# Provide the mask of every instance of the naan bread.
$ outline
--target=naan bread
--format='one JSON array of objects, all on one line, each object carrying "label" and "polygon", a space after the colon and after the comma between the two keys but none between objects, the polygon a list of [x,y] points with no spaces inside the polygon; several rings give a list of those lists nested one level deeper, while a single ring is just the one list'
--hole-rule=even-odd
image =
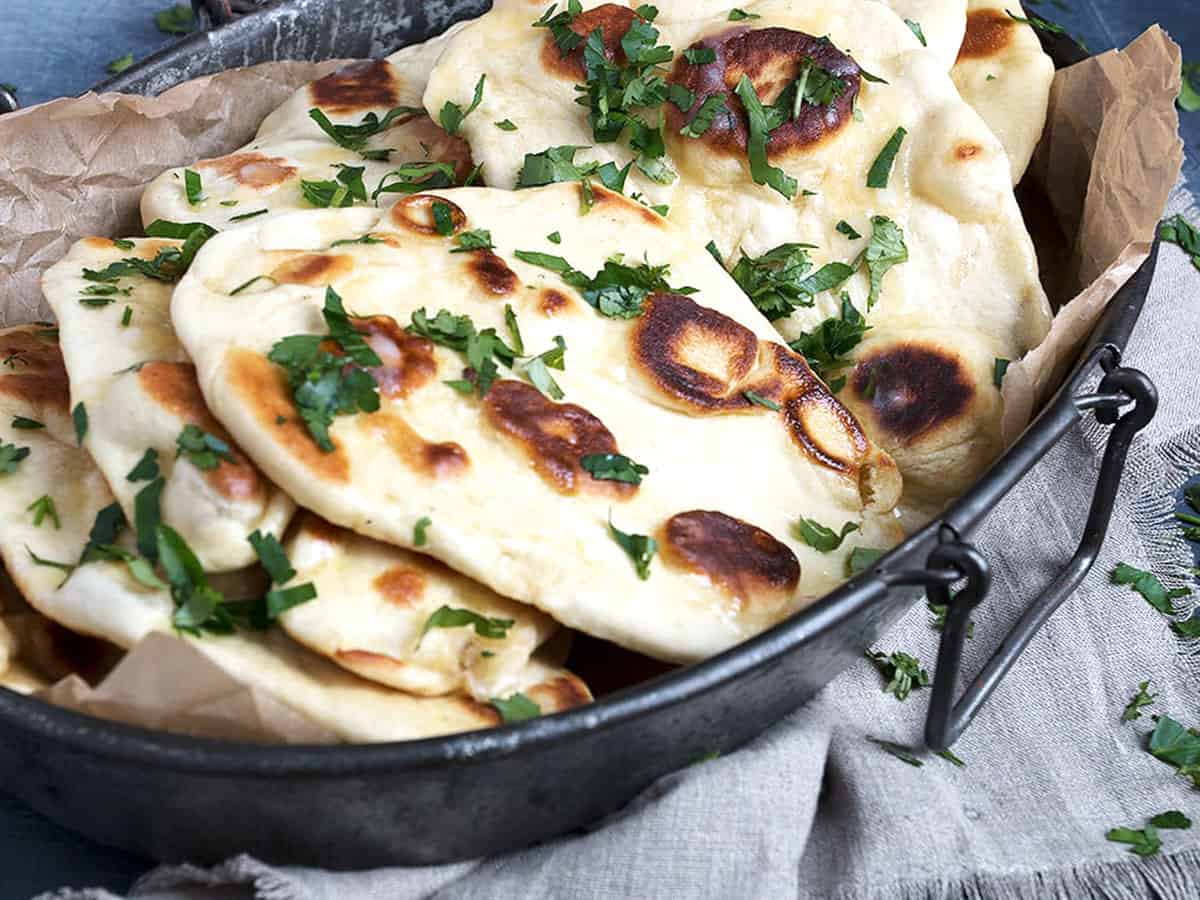
[{"label": "naan bread", "polygon": [[[413,548],[415,524],[431,519],[424,551],[502,594],[539,607],[565,624],[662,658],[688,662],[718,652],[773,624],[843,581],[848,553],[860,543],[887,547],[899,537],[889,513],[901,488],[894,463],[867,440],[856,422],[757,313],[716,262],[684,233],[645,208],[597,185],[592,212],[581,216],[579,184],[517,192],[465,187],[409,198],[385,212],[367,209],[298,213],[217,235],[202,249],[173,297],[172,319],[197,368],[209,406],[255,461],[305,507],[346,528],[400,546]],[[321,305],[332,285],[382,358],[380,412],[336,417],[331,429],[334,452],[322,452],[298,418],[283,369],[266,359],[274,343],[289,335],[325,333]],[[465,377],[463,356],[403,331],[419,308],[444,308],[504,335],[506,306],[515,311],[527,353],[541,353],[565,337],[565,369],[553,375],[566,397],[554,402],[514,374],[494,383],[482,401],[441,383]],[[518,249],[560,255],[584,273],[597,272],[613,254],[668,267],[671,290],[648,297],[641,317],[604,318],[556,274],[516,258]],[[640,486],[596,479],[581,468],[581,456],[621,453],[650,469]],[[790,531],[801,514],[838,529],[847,521],[862,529],[833,553],[818,553]],[[495,249],[451,254],[455,240],[438,235],[428,217],[433,203],[446,203],[456,230],[489,229]],[[643,581],[609,531],[609,519],[624,532],[654,536],[661,548]],[[271,275],[236,297],[229,293],[247,272]],[[369,234],[372,242],[330,245]]]},{"label": "naan bread", "polygon": [[[482,701],[517,691],[532,653],[557,631],[555,621],[528,606],[509,601],[429,557],[362,537],[331,525],[306,513],[285,546],[298,583],[313,582],[318,598],[291,609],[280,618],[283,627],[295,640],[363,677],[415,694],[431,696],[463,691]],[[431,618],[443,606],[511,623],[499,637],[480,636],[472,626],[424,628]]]},{"label": "naan bread", "polygon": [[994,0],[969,0],[966,32],[950,75],[962,98],[976,110],[999,139],[1009,159],[1013,184],[1017,183],[1024,173],[1045,126],[1050,86],[1054,76],[1053,62],[1044,51],[1032,26],[1016,21],[1007,11],[1021,12],[1020,5],[999,3]]},{"label": "naan bread", "polygon": [[[166,591],[147,588],[133,581],[123,563],[89,562],[70,573],[35,562],[33,557],[70,564],[78,559],[97,513],[114,500],[105,482],[84,451],[47,430],[12,430],[11,416],[41,414],[48,403],[66,409],[66,380],[47,364],[36,381],[12,375],[0,375],[0,441],[30,448],[12,473],[0,475],[0,558],[25,599],[40,613],[74,631],[103,638],[126,649],[153,631],[170,631],[174,603]],[[302,714],[353,741],[407,740],[497,725],[501,717],[494,708],[465,696],[417,697],[367,682],[308,652],[274,629],[267,632],[190,638],[195,646],[235,678],[269,693]],[[548,714],[588,702],[591,697],[583,683],[563,669],[534,660],[522,672],[513,685]],[[25,505],[44,494],[54,498],[60,528],[47,519],[37,528]],[[27,346],[31,328],[0,332],[0,349]],[[50,360],[53,343],[38,347],[39,359]]]},{"label": "naan bread", "polygon": [[[628,187],[670,205],[669,215],[700,245],[710,238],[729,265],[792,241],[817,245],[809,251],[814,271],[828,263],[853,263],[867,246],[877,218],[885,218],[901,230],[907,258],[882,276],[878,301],[869,310],[870,276],[865,264],[844,283],[773,323],[790,340],[839,315],[842,289],[871,324],[873,337],[914,333],[935,326],[977,334],[1002,359],[1017,359],[1043,339],[1051,313],[1038,279],[1036,257],[1012,192],[1009,164],[1003,148],[981,119],[961,100],[937,55],[923,49],[902,19],[881,3],[855,0],[796,3],[766,0],[742,7],[759,18],[731,24],[725,11],[704,19],[673,20],[666,11],[659,38],[677,51],[671,79],[696,93],[692,115],[710,95],[723,94],[728,108],[699,139],[679,134],[687,119],[671,102],[665,103],[667,161],[679,175],[671,185],[656,185],[632,170]],[[424,103],[431,109],[448,100],[460,102],[481,73],[489,75],[483,105],[462,127],[477,159],[485,162],[491,184],[513,185],[524,155],[557,145],[594,143],[585,106],[576,105],[574,84],[582,79],[575,51],[564,60],[546,28],[531,28],[531,3],[501,3],[452,40],[431,75]],[[768,145],[769,161],[797,180],[800,191],[793,200],[752,180],[747,154],[747,122],[741,102],[731,90],[743,73],[751,76],[762,102],[771,103],[797,76],[798,61],[810,55],[846,81],[846,90],[827,107],[804,104],[799,117],[772,132]],[[875,403],[899,403],[940,434],[973,435],[960,451],[939,454],[938,461],[958,467],[945,473],[937,501],[953,497],[951,486],[972,482],[995,457],[983,452],[997,423],[968,418],[997,408],[986,398],[973,398],[951,422],[936,385],[904,379]],[[605,4],[578,16],[572,29],[583,32],[607,24],[606,40],[615,49],[634,14],[618,4]],[[864,422],[869,435],[904,466],[924,452],[918,436],[875,429],[873,416]],[[867,187],[868,171],[900,127],[907,131],[892,162],[886,188]],[[633,154],[623,140],[578,150],[577,158],[626,163]],[[521,129],[496,141],[486,132],[488,122],[510,117]],[[714,50],[716,62],[693,65],[681,56],[686,48]],[[956,372],[954,380],[977,384],[974,372]],[[839,223],[863,236],[853,239]]]},{"label": "naan bread", "polygon": [[[194,205],[188,202],[183,167],[167,170],[148,185],[140,205],[145,226],[157,219],[180,222],[203,222],[219,230],[235,226],[246,217],[289,210],[314,208],[301,193],[300,182],[334,180],[341,166],[364,167],[363,180],[368,191],[374,191],[386,174],[406,162],[445,162],[454,166],[458,180],[466,179],[472,167],[469,149],[463,141],[446,133],[430,118],[419,113],[427,75],[448,40],[464,26],[460,24],[424,44],[408,47],[382,60],[353,62],[301,89],[263,121],[253,141],[229,155],[200,161],[191,167],[200,175],[204,200]],[[392,127],[370,138],[363,149],[392,151],[388,161],[372,161],[335,143],[309,116],[310,109],[320,108],[334,125],[357,125],[370,113],[382,118],[395,107],[411,107],[414,113],[399,116]],[[391,202],[399,195],[387,192],[379,196],[382,206]]]},{"label": "naan bread", "polygon": [[[178,451],[177,442],[186,425],[193,425],[228,443],[229,436],[209,414],[197,385],[194,369],[175,336],[168,316],[172,284],[133,273],[107,285],[84,278],[84,271],[99,271],[128,256],[150,260],[164,247],[178,247],[180,242],[157,239],[134,239],[132,249],[120,248],[109,239],[92,237],[79,242],[43,276],[43,292],[58,321],[63,355],[69,373],[72,407],[82,402],[89,421],[84,444],[124,510],[127,520],[134,521],[134,498],[149,480],[131,481],[128,476],[148,449],[156,450],[158,466],[167,483],[160,498],[164,520],[178,531],[200,559],[206,571],[232,571],[249,565],[257,559],[246,537],[256,529],[281,536],[295,505],[232,446],[233,462],[222,459],[216,467],[205,471]],[[98,286],[130,293],[88,294]],[[121,324],[128,309],[129,325]]]}]

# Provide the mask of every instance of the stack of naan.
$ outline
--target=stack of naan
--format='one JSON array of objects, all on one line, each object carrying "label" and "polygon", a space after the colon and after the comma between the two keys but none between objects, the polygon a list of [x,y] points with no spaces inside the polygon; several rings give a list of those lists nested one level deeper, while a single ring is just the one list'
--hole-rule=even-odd
[{"label": "stack of naan", "polygon": [[[160,175],[142,196],[145,238],[84,238],[43,278],[56,321],[1,332],[0,554],[25,601],[54,624],[127,648],[154,630],[180,633],[224,670],[349,740],[407,740],[571,709],[592,699],[585,683],[564,668],[573,630],[670,663],[689,664],[725,650],[795,613],[857,573],[970,484],[999,453],[1002,369],[1044,337],[1051,316],[1013,191],[1041,132],[1052,69],[1029,26],[988,2],[933,0],[625,4],[499,0],[487,14],[383,60],[352,64],[306,87],[268,117],[247,147]],[[0,659],[16,643],[0,631]]]}]

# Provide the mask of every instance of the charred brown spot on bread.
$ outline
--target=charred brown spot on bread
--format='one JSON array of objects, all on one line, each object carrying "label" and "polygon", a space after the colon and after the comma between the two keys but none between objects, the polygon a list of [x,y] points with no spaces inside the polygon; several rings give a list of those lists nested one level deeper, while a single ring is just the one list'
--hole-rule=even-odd
[{"label": "charred brown spot on bread", "polygon": [[284,262],[270,273],[270,277],[278,284],[320,285],[329,283],[353,271],[354,259],[346,254],[325,254],[309,253],[296,256]]},{"label": "charred brown spot on bread", "polygon": [[455,204],[441,197],[430,194],[416,194],[404,198],[396,203],[391,210],[390,217],[395,224],[414,233],[431,236],[441,236],[437,230],[433,209],[435,203],[443,205],[449,209],[453,228],[452,233],[458,232],[466,225],[467,219],[465,212]]},{"label": "charred brown spot on bread", "polygon": [[511,294],[520,286],[520,280],[514,271],[505,263],[503,259],[490,250],[477,250],[470,253],[467,265],[468,270],[476,282],[482,289],[490,294],[501,296]]},{"label": "charred brown spot on bread", "polygon": [[1014,28],[1018,23],[1004,11],[988,8],[971,11],[967,16],[964,37],[956,60],[985,58],[997,55],[1007,47],[1012,39]]},{"label": "charred brown spot on bread", "polygon": [[114,241],[110,238],[98,236],[88,236],[83,239],[82,243],[89,248],[99,250],[110,250],[114,249],[115,245]]},{"label": "charred brown spot on bread", "polygon": [[854,368],[848,383],[855,395],[869,407],[871,414],[881,428],[900,442],[909,444],[955,420],[967,412],[975,396],[975,383],[956,355],[933,345],[914,342],[906,342],[889,346],[861,359]]},{"label": "charred brown spot on bread", "polygon": [[368,344],[382,360],[383,365],[369,370],[383,396],[390,398],[402,398],[428,383],[436,376],[437,366],[432,342],[422,337],[409,334],[390,316],[379,315],[366,318],[353,319],[354,328],[364,335]]},{"label": "charred brown spot on bread", "polygon": [[243,349],[234,349],[226,356],[227,380],[232,393],[252,411],[260,427],[281,450],[301,464],[319,480],[341,483],[349,482],[351,464],[344,448],[333,437],[334,451],[325,453],[315,442],[296,411],[284,371],[259,354]]},{"label": "charred brown spot on bread", "polygon": [[373,586],[385,600],[398,606],[409,607],[416,605],[424,595],[427,581],[426,574],[420,570],[409,566],[399,565],[388,569],[374,579]]},{"label": "charred brown spot on bread", "polygon": [[853,476],[858,470],[861,459],[869,449],[869,442],[857,419],[828,390],[812,372],[803,357],[781,344],[771,343],[766,347],[770,357],[772,376],[749,389],[781,405],[784,421],[793,440],[813,461],[841,474]]},{"label": "charred brown spot on bread", "polygon": [[983,152],[983,147],[973,142],[965,141],[955,145],[954,153],[955,158],[960,161],[966,161],[974,158]]},{"label": "charred brown spot on bread", "polygon": [[388,413],[376,413],[363,419],[364,426],[368,428],[390,448],[410,470],[432,478],[448,478],[459,474],[468,468],[470,461],[466,451],[456,442],[429,442],[420,435],[400,416]]},{"label": "charred brown spot on bread", "polygon": [[474,164],[469,144],[460,137],[450,135],[426,115],[406,121],[403,126],[406,140],[427,149],[427,160],[448,163],[454,166],[456,180],[460,183],[464,181],[472,171]]},{"label": "charred brown spot on bread", "polygon": [[0,332],[0,393],[36,407],[54,407],[65,410],[69,405],[69,381],[57,342],[40,337],[31,326]]},{"label": "charred brown spot on bread", "polygon": [[481,702],[466,696],[456,696],[449,699],[458,704],[467,714],[479,722],[482,727],[499,725],[502,721],[501,715],[492,705]]},{"label": "charred brown spot on bread", "polygon": [[[593,182],[591,186],[592,206],[614,214],[624,213],[642,222],[658,228],[665,228],[665,218],[647,206],[620,193]],[[577,187],[582,199],[585,190],[581,182]]]},{"label": "charred brown spot on bread", "polygon": [[577,677],[569,673],[562,675],[532,687],[527,692],[527,696],[536,703],[543,712],[554,712],[567,710],[588,704],[592,699],[591,694],[586,685]]},{"label": "charred brown spot on bread", "polygon": [[348,537],[348,532],[312,512],[305,510],[300,510],[298,516],[297,533],[302,534],[308,538],[332,545],[341,545],[345,543]]},{"label": "charred brown spot on bread", "polygon": [[709,96],[723,96],[726,108],[715,116],[710,127],[698,139],[715,151],[729,155],[744,156],[750,128],[744,107],[735,90],[743,75],[749,77],[763,105],[771,105],[799,75],[806,59],[845,82],[845,88],[827,107],[804,103],[796,117],[789,118],[768,135],[768,156],[780,157],[815,144],[838,132],[851,118],[861,83],[861,70],[851,57],[837,49],[830,41],[786,28],[773,27],[757,29],[734,28],[692,44],[692,49],[711,49],[717,56],[713,62],[694,66],[680,53],[668,80],[688,88],[697,99],[686,114],[673,104],[664,104],[669,126],[677,131],[691,121]]},{"label": "charred brown spot on bread", "polygon": [[143,392],[150,400],[187,424],[194,425],[230,444],[234,462],[223,461],[216,468],[204,471],[204,478],[219,494],[229,499],[250,499],[263,493],[265,485],[257,470],[231,441],[228,434],[211,415],[199,387],[195,368],[191,364],[160,361],[152,361],[141,366],[136,375]]},{"label": "charred brown spot on bread", "polygon": [[544,288],[539,294],[538,304],[541,312],[547,316],[553,316],[572,309],[574,304],[570,297],[558,290],[551,288]]},{"label": "charred brown spot on bread", "polygon": [[637,491],[637,485],[595,479],[581,467],[580,459],[587,454],[619,453],[616,439],[599,418],[576,404],[556,403],[542,395],[538,390],[522,382],[507,379],[494,382],[484,400],[485,417],[493,427],[518,442],[539,475],[560,493],[570,495],[586,490],[624,498]]},{"label": "charred brown spot on bread", "polygon": [[338,663],[353,671],[367,672],[383,670],[394,674],[396,670],[407,668],[407,663],[388,655],[366,650],[350,648],[352,649],[336,649],[333,656]]},{"label": "charred brown spot on bread", "polygon": [[564,56],[555,42],[552,34],[547,30],[541,53],[541,59],[544,69],[551,74],[579,83],[585,80],[584,49],[587,39],[598,27],[602,32],[605,58],[622,66],[627,60],[621,45],[621,40],[638,17],[634,11],[624,5],[606,3],[577,15],[570,25],[570,30],[585,40]]},{"label": "charred brown spot on bread", "polygon": [[671,564],[706,576],[732,598],[744,605],[759,599],[774,599],[794,592],[800,578],[800,565],[792,551],[766,531],[742,520],[718,511],[694,510],[673,515],[663,528],[662,549],[664,560]]},{"label": "charred brown spot on bread", "polygon": [[399,84],[390,64],[383,60],[374,60],[351,63],[312,83],[309,88],[309,95],[313,104],[327,113],[339,114],[359,112],[375,108],[390,108],[399,105]]},{"label": "charred brown spot on bread", "polygon": [[295,175],[298,169],[288,163],[286,159],[279,157],[269,157],[257,152],[243,152],[198,162],[197,168],[211,169],[221,176],[234,179],[240,184],[255,188],[267,188],[283,183]]},{"label": "charred brown spot on bread", "polygon": [[644,313],[637,321],[632,334],[634,361],[660,390],[692,411],[749,410],[755,405],[743,395],[745,381],[756,365],[759,341],[752,331],[726,315],[698,304],[683,295],[662,293],[646,299]]}]

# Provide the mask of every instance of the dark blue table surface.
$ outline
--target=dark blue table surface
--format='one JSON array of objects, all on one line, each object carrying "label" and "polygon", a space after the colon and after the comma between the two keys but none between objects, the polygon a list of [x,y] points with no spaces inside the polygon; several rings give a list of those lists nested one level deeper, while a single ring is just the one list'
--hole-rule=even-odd
[{"label": "dark blue table surface", "polygon": [[[137,60],[175,40],[154,28],[153,13],[171,4],[166,0],[1,0],[0,5],[0,82],[15,85],[23,105],[82,92],[105,76],[106,63],[131,51]],[[59,886],[104,886],[121,893],[151,863],[90,844],[0,795],[0,900],[23,898]],[[1045,17],[1061,23],[1095,52],[1125,44],[1153,22],[1160,22],[1183,47],[1185,59],[1200,61],[1200,17],[1193,3],[1180,0],[1054,0],[1032,3],[1026,5]],[[1182,130],[1189,154],[1184,173],[1193,186],[1200,185],[1200,113],[1182,114]]]}]

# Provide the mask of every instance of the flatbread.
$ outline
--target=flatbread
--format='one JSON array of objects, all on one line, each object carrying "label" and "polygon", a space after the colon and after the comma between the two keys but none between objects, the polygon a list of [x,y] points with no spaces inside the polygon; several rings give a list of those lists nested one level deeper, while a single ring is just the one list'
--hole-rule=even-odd
[{"label": "flatbread", "polygon": [[[177,530],[197,555],[207,572],[230,572],[250,565],[257,558],[246,537],[257,529],[281,536],[295,509],[290,499],[266,480],[234,446],[231,461],[221,458],[215,468],[203,471],[187,456],[180,457],[177,442],[186,425],[193,425],[228,443],[229,436],[208,412],[195,380],[195,370],[176,338],[168,317],[172,283],[129,274],[110,284],[87,280],[84,271],[98,272],[126,257],[153,259],[161,249],[180,246],[178,241],[139,239],[123,249],[108,239],[92,237],[76,243],[66,256],[43,274],[43,293],[58,319],[62,351],[69,374],[72,406],[83,404],[89,421],[84,444],[121,505],[128,521],[134,521],[135,498],[150,479],[131,481],[128,476],[149,448],[157,453],[158,466],[166,482],[160,501],[165,521]],[[88,294],[97,287],[130,293]],[[129,325],[121,324],[128,309]]]},{"label": "flatbread", "polygon": [[[200,177],[204,200],[193,205],[187,198],[184,167],[166,170],[146,187],[140,208],[146,226],[158,219],[180,222],[202,222],[218,229],[234,227],[245,218],[282,211],[313,208],[301,191],[300,182],[334,180],[341,166],[364,167],[363,183],[372,193],[384,177],[405,162],[434,161],[452,164],[460,181],[468,176],[472,167],[467,143],[446,133],[429,117],[419,113],[426,77],[447,41],[462,28],[460,24],[424,44],[407,47],[384,59],[353,62],[302,88],[263,121],[253,141],[230,154],[197,162],[192,168]],[[334,125],[357,125],[370,113],[382,118],[395,107],[410,107],[416,112],[396,118],[395,125],[367,140],[364,150],[392,150],[389,161],[369,161],[356,152],[339,146],[309,117],[309,109],[320,108]],[[385,192],[379,201],[386,206],[399,195]]]},{"label": "flatbread", "polygon": [[[731,268],[745,254],[756,259],[784,242],[808,242],[813,273],[828,263],[856,263],[869,242],[879,216],[901,229],[907,258],[882,275],[877,302],[870,304],[870,267],[861,264],[849,279],[773,323],[789,341],[840,315],[842,290],[868,319],[872,336],[911,335],[934,325],[979,335],[1000,359],[1017,359],[1040,342],[1049,327],[1050,309],[1038,279],[1036,255],[1011,189],[1010,168],[1004,149],[979,116],[962,101],[936,54],[923,49],[903,20],[881,3],[855,0],[796,3],[766,0],[743,5],[756,19],[730,24],[727,13],[676,21],[668,4],[659,38],[677,51],[671,78],[696,93],[693,114],[711,94],[724,91],[728,110],[698,139],[679,134],[687,118],[670,102],[664,102],[667,162],[679,175],[670,185],[656,185],[633,168],[626,189],[670,206],[669,214],[699,245],[710,239]],[[531,4],[504,2],[454,37],[431,74],[424,100],[427,108],[461,100],[482,72],[488,74],[483,104],[461,129],[495,185],[513,186],[524,156],[557,145],[581,145],[577,158],[625,165],[634,155],[624,141],[594,144],[586,107],[575,103],[578,62],[563,58],[547,29],[531,27]],[[828,107],[803,106],[800,118],[771,133],[769,161],[797,180],[800,190],[792,201],[752,179],[746,150],[747,124],[741,101],[727,91],[743,72],[753,73],[761,101],[769,104],[796,76],[797,60],[814,53],[842,73],[847,89]],[[898,402],[940,433],[977,434],[994,432],[994,421],[944,420],[937,386],[909,379],[875,402]],[[952,497],[951,487],[971,482],[994,460],[991,441],[971,440],[968,452],[950,454],[956,468],[945,473],[939,503]],[[899,460],[902,471],[924,451],[914,438],[875,428],[873,417],[863,422],[870,437]],[[618,4],[594,5],[572,26],[585,32],[599,22],[613,22],[610,41],[615,47],[633,14]],[[867,187],[868,173],[900,127],[905,129],[884,188]],[[509,117],[521,128],[497,141],[487,130],[491,120]],[[681,57],[685,49],[714,50],[716,62],[693,65]],[[986,397],[963,408],[999,415]],[[954,374],[954,380],[977,384],[973,371]]]},{"label": "flatbread", "polygon": [[999,139],[1009,159],[1013,184],[1017,183],[1024,173],[1045,126],[1050,86],[1054,76],[1054,63],[1044,51],[1032,26],[1016,21],[1006,10],[1021,12],[1020,5],[998,3],[993,0],[969,0],[966,30],[951,76],[962,98],[976,110]]},{"label": "flatbread", "polygon": [[[172,317],[212,410],[254,460],[304,506],[338,525],[398,546],[413,548],[415,523],[428,517],[427,544],[419,548],[501,594],[541,608],[564,624],[661,658],[688,662],[725,649],[790,614],[845,580],[847,556],[855,545],[888,546],[900,536],[889,514],[901,488],[893,462],[868,441],[855,421],[756,312],[718,264],[686,234],[638,204],[596,185],[592,211],[581,215],[581,186],[564,184],[518,192],[466,187],[413,197],[385,212],[363,209],[298,213],[217,235],[201,250],[173,297]],[[379,412],[337,417],[331,428],[334,451],[322,452],[298,418],[283,368],[266,359],[274,344],[288,335],[326,333],[321,310],[331,286],[386,360]],[[527,354],[541,353],[565,338],[565,369],[553,372],[565,399],[555,403],[515,374],[496,381],[482,401],[441,383],[464,378],[464,357],[401,330],[423,306],[432,317],[440,306],[504,335],[507,306],[516,314]],[[653,294],[637,319],[603,318],[559,275],[515,257],[518,249],[559,255],[583,273],[597,273],[611,256],[669,266],[670,291]],[[596,479],[581,468],[583,455],[621,453],[650,469],[640,486]],[[798,540],[790,531],[801,514],[838,529],[847,521],[862,529],[834,552],[822,553]],[[456,240],[438,235],[428,217],[435,202],[447,204],[455,230],[488,229],[495,249],[451,254]],[[623,532],[654,536],[661,548],[644,581],[609,529],[609,518]],[[229,293],[246,273],[272,274],[236,297]],[[370,234],[371,242],[334,244]]]},{"label": "flatbread", "polygon": [[[528,606],[505,599],[429,557],[369,539],[331,525],[306,513],[285,544],[298,583],[311,582],[318,589],[317,599],[295,607],[281,617],[282,628],[298,642],[364,677],[411,693],[434,696],[458,691],[482,700],[511,694],[520,687],[531,654],[558,630],[554,620]],[[481,636],[473,626],[424,628],[441,608],[461,610],[510,624],[496,637]]]},{"label": "flatbread", "polygon": [[[170,631],[173,602],[166,591],[150,589],[135,582],[122,563],[96,562],[82,565],[67,576],[61,569],[35,563],[34,557],[68,564],[77,560],[98,511],[114,501],[103,478],[83,449],[57,439],[50,429],[14,430],[9,423],[13,415],[31,416],[51,403],[66,408],[66,381],[47,378],[35,381],[0,373],[0,442],[21,444],[31,451],[10,474],[0,475],[0,555],[9,574],[29,604],[48,618],[82,634],[100,637],[127,649],[152,631]],[[187,639],[233,677],[262,690],[345,739],[355,741],[407,740],[497,725],[501,716],[493,707],[464,696],[416,697],[362,680],[293,643],[275,628],[266,632],[241,632],[228,636],[207,636]],[[532,660],[516,683],[517,689],[538,704],[543,714],[577,706],[591,699],[585,685],[562,668]],[[47,493],[54,498],[60,528],[46,518],[38,528],[25,504]],[[24,327],[0,332],[0,350],[26,345],[32,329]],[[38,349],[40,359],[52,358],[52,343]]]}]

